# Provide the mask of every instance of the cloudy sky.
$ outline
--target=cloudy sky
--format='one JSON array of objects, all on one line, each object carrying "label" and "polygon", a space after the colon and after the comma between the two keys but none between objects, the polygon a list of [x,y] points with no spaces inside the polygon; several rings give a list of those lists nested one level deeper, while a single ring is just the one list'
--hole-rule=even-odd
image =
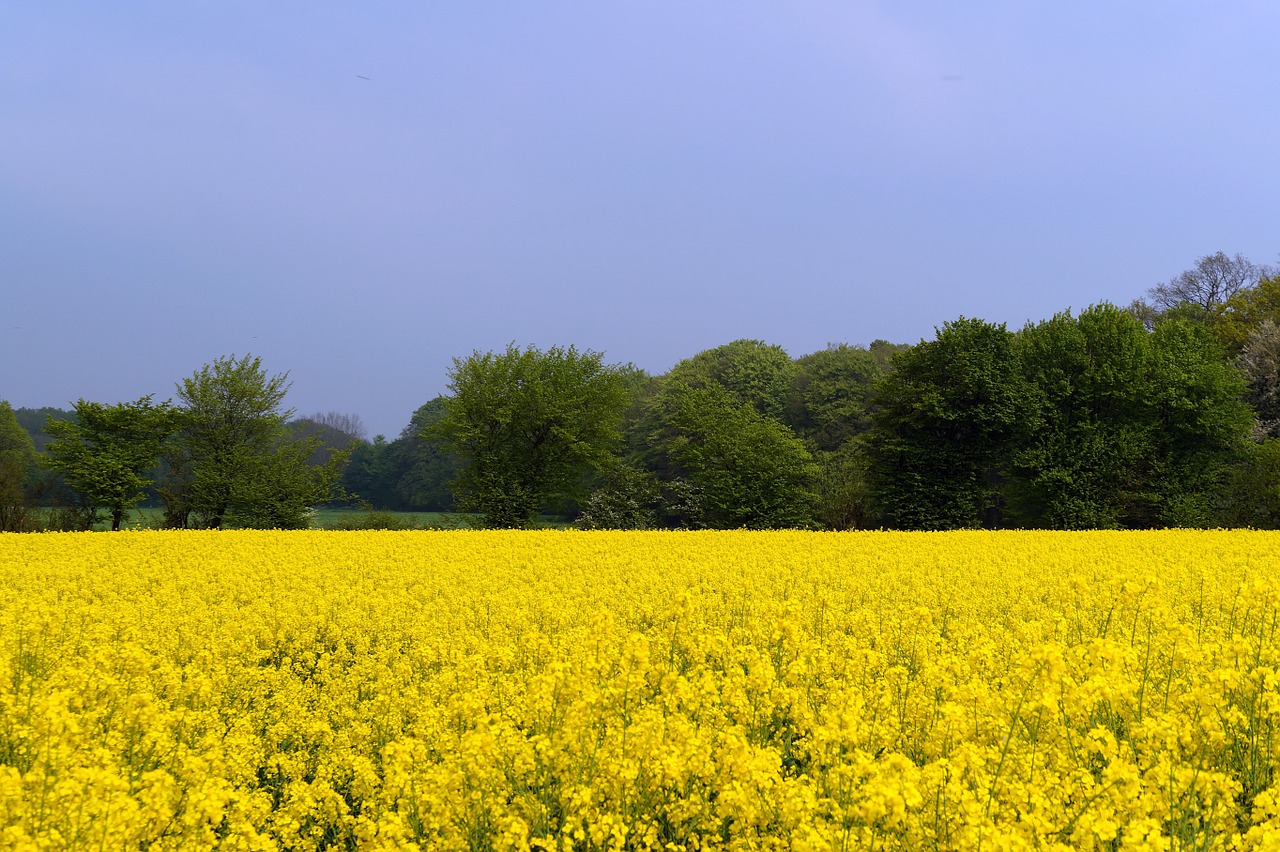
[{"label": "cloudy sky", "polygon": [[915,342],[962,314],[1013,326],[1105,300],[1124,304],[1216,250],[1273,263],[1280,257],[1280,65],[1280,4],[1273,2],[1032,2],[663,0],[604,2],[58,2],[4,3],[0,19],[0,394],[16,407],[171,396],[175,382],[221,355],[253,353],[294,381],[288,402],[300,411],[358,412],[372,431],[396,435],[416,407],[445,389],[452,357],[507,345],[578,345],[658,373],[700,350],[745,337],[781,344],[795,357],[832,343]]}]

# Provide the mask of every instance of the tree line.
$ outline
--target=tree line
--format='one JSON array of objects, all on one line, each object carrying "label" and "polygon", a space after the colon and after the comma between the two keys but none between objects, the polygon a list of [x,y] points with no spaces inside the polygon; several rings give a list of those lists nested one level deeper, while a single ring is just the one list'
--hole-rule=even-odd
[{"label": "tree line", "polygon": [[105,517],[117,531],[130,511],[149,496],[163,505],[163,526],[174,528],[258,527],[287,529],[305,527],[312,507],[333,497],[348,450],[329,451],[315,429],[300,429],[292,421],[293,411],[282,407],[289,385],[286,374],[268,375],[259,358],[230,356],[216,360],[177,384],[174,400],[155,403],[152,396],[113,405],[78,399],[70,411],[44,410],[44,423],[34,438],[20,423],[19,414],[7,402],[0,402],[0,530],[19,530],[34,527],[33,507],[50,502],[59,510],[41,526],[63,529],[89,529]]},{"label": "tree line", "polygon": [[357,417],[333,414],[298,420],[282,406],[286,376],[268,376],[257,359],[221,359],[178,385],[176,402],[155,404],[148,398],[111,407],[80,401],[66,417],[45,416],[45,447],[12,450],[0,408],[0,487],[16,507],[17,471],[54,471],[88,511],[107,513],[116,525],[130,504],[150,493],[162,502],[168,526],[304,526],[309,508],[332,499],[381,509],[460,510],[485,527],[528,527],[548,513],[585,528],[1139,528],[1169,526],[1280,526],[1280,277],[1276,270],[1218,252],[1124,308],[1103,303],[1014,329],[979,319],[959,317],[913,347],[878,340],[867,347],[840,344],[797,358],[762,340],[739,340],[699,353],[657,377],[573,347],[517,347],[454,359],[447,393],[424,404],[398,438],[366,440]]}]

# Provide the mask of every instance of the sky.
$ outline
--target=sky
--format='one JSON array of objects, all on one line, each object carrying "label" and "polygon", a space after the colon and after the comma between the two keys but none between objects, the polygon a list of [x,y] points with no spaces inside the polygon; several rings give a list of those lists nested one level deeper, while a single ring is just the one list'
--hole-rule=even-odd
[{"label": "sky", "polygon": [[745,337],[782,345],[794,358],[834,343],[917,342],[960,315],[1020,326],[1106,300],[1123,306],[1217,250],[1269,264],[1280,260],[1280,68],[1275,61],[1280,5],[1271,0],[1090,2],[661,0],[596,2],[89,2],[51,1],[0,6],[0,397],[18,408],[172,397],[176,383],[219,357],[252,354],[293,382],[286,403],[302,415],[329,410],[359,414],[370,432],[397,436],[417,407],[446,390],[454,357],[517,346],[577,346],[658,374],[700,351]]}]

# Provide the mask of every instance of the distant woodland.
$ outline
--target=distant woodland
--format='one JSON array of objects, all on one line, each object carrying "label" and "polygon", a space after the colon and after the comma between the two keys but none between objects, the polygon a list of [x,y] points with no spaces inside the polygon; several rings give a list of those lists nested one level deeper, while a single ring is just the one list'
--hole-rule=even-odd
[{"label": "distant woodland", "polygon": [[70,408],[16,409],[0,402],[0,530],[83,529],[108,521],[118,529],[138,505],[153,506],[157,524],[172,527],[305,527],[317,506],[369,509],[372,527],[391,512],[460,512],[477,527],[529,527],[549,517],[583,528],[769,528],[858,529],[1280,527],[1280,271],[1218,252],[1124,307],[1103,303],[1014,329],[960,316],[917,344],[834,345],[798,358],[763,340],[738,340],[693,355],[659,376],[572,347],[518,348],[459,356],[452,364],[448,394],[424,402],[397,437],[368,436],[357,413],[328,412],[301,417],[284,405],[289,380],[250,356],[222,358],[179,382],[174,400],[74,403]]}]

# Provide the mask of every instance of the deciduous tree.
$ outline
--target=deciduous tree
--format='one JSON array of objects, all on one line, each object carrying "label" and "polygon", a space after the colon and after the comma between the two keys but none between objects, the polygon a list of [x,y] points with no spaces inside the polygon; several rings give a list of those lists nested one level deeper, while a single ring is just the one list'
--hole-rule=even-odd
[{"label": "deciduous tree", "polygon": [[1164,322],[1151,333],[1151,363],[1144,395],[1148,403],[1153,437],[1152,489],[1156,496],[1155,526],[1208,528],[1217,524],[1213,502],[1222,482],[1243,451],[1254,416],[1244,400],[1245,385],[1241,374],[1227,359],[1216,337],[1202,325],[1185,322]]},{"label": "deciduous tree", "polygon": [[1269,319],[1264,321],[1250,333],[1237,363],[1247,383],[1246,400],[1252,407],[1256,417],[1258,432],[1273,438],[1280,438],[1280,325]]},{"label": "deciduous tree", "polygon": [[1023,525],[1062,528],[1139,527],[1212,523],[1211,495],[1239,447],[1249,416],[1240,398],[1242,382],[1223,355],[1211,332],[1202,323],[1164,319],[1149,333],[1131,313],[1103,303],[1089,308],[1075,318],[1068,311],[1024,329],[1018,336],[1018,353],[1026,378],[1036,390],[1035,429],[1028,434],[1015,459],[1016,478],[1007,486],[1016,520]]},{"label": "deciduous tree", "polygon": [[454,358],[444,416],[427,433],[444,439],[465,462],[454,485],[460,508],[480,513],[486,525],[494,527],[524,527],[530,525],[541,508],[553,499],[580,496],[586,475],[609,465],[620,438],[620,422],[629,397],[622,368],[605,365],[601,353],[556,347],[543,351],[531,346],[521,350],[513,343],[503,352],[474,353],[466,358]]},{"label": "deciduous tree", "polygon": [[756,340],[742,339],[704,351],[675,365],[666,377],[668,382],[693,390],[716,388],[726,391],[736,403],[750,405],[763,416],[782,421],[785,415],[788,396],[791,392],[797,370],[792,360],[781,347]]},{"label": "deciduous tree", "polygon": [[436,397],[418,408],[399,437],[387,447],[387,465],[392,477],[391,498],[396,507],[419,511],[447,512],[455,510],[455,500],[449,486],[456,478],[462,465],[461,459],[431,429],[446,415],[445,398]]},{"label": "deciduous tree", "polygon": [[683,360],[659,380],[636,424],[640,448],[635,459],[657,476],[664,499],[664,522],[680,527],[753,528],[809,526],[813,522],[813,484],[818,473],[809,450],[784,422],[798,369],[782,348],[754,340],[738,340]]},{"label": "deciduous tree", "polygon": [[1239,356],[1250,343],[1250,336],[1267,321],[1280,326],[1280,274],[1261,279],[1254,287],[1239,291],[1226,302],[1214,327],[1215,332],[1231,356]]},{"label": "deciduous tree", "polygon": [[127,513],[137,505],[152,481],[146,474],[156,467],[164,442],[177,428],[176,412],[168,402],[153,404],[149,394],[136,401],[109,405],[80,399],[73,406],[75,417],[71,419],[49,419],[45,430],[52,436],[44,462],[49,468],[61,472],[67,483],[80,497],[91,516],[95,517],[104,509],[110,518],[113,531],[118,531]]},{"label": "deciduous tree", "polygon": [[1162,312],[1184,304],[1196,307],[1207,314],[1215,311],[1236,294],[1257,284],[1259,280],[1273,272],[1268,266],[1255,264],[1238,253],[1230,257],[1221,251],[1199,258],[1194,267],[1149,290],[1154,307]]},{"label": "deciduous tree", "polygon": [[999,525],[1000,485],[1018,442],[1030,428],[1034,409],[1030,399],[1031,389],[1020,372],[1012,335],[1005,327],[980,320],[961,318],[942,327],[933,341],[924,341],[894,358],[894,370],[880,385],[873,399],[878,408],[869,442],[873,484],[888,525],[908,529],[947,529]]},{"label": "deciduous tree", "polygon": [[351,441],[362,442],[367,440],[367,431],[359,414],[331,410],[327,412],[318,412],[304,419],[317,424],[324,426],[342,433]]},{"label": "deciduous tree", "polygon": [[1258,529],[1280,529],[1280,439],[1267,439],[1257,443],[1250,443],[1245,447],[1239,464],[1232,469],[1222,491],[1222,513],[1221,522],[1224,526],[1237,528],[1246,527]]},{"label": "deciduous tree", "polygon": [[694,507],[697,524],[715,528],[796,528],[812,525],[815,499],[814,484],[819,472],[803,442],[783,424],[762,414],[721,387],[692,388],[677,386],[666,391],[669,396],[662,438],[670,478],[688,481],[700,502]]},{"label": "deciduous tree", "polygon": [[288,424],[294,412],[281,407],[289,386],[287,374],[267,375],[258,357],[229,357],[207,364],[177,386],[180,426],[167,459],[170,478],[160,490],[167,504],[166,519],[173,526],[296,528],[306,526],[309,509],[332,498],[346,453],[338,451],[325,466],[309,466],[308,459],[318,446],[316,439],[296,439]]},{"label": "deciduous tree", "polygon": [[1143,470],[1151,455],[1150,426],[1143,399],[1150,359],[1148,334],[1133,314],[1102,304],[1074,316],[1068,311],[1023,329],[1016,341],[1022,371],[1035,390],[1036,429],[1027,435],[1014,464],[1018,477],[1009,490],[1014,497],[1011,513],[1021,525],[1061,528],[1111,528],[1127,525],[1145,512],[1151,497]]},{"label": "deciduous tree", "polygon": [[31,438],[18,422],[8,401],[0,401],[0,532],[16,532],[25,529],[28,515],[28,505],[24,488],[29,472],[35,462],[36,452]]},{"label": "deciduous tree", "polygon": [[793,385],[788,395],[787,421],[800,437],[812,442],[814,449],[821,451],[836,451],[852,438],[868,431],[871,425],[871,400],[876,383],[889,372],[868,349],[840,344],[812,353],[797,360]]}]

